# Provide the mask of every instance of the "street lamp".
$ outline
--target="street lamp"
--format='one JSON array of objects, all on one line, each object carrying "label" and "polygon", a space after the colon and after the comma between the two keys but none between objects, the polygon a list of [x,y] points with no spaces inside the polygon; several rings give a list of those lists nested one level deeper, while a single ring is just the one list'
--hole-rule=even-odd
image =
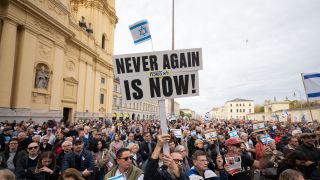
[{"label": "street lamp", "polygon": [[293,94],[294,98],[296,96],[296,92],[300,93],[299,94],[300,101],[300,105],[301,117],[301,121],[303,116],[302,107],[302,101],[301,92],[298,90],[294,90]]}]

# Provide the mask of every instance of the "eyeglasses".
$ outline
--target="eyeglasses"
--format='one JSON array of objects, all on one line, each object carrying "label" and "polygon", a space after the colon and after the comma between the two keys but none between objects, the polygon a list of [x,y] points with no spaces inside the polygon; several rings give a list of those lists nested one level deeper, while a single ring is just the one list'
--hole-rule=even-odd
[{"label": "eyeglasses", "polygon": [[12,142],[8,144],[12,144],[15,145],[19,143],[15,143]]},{"label": "eyeglasses", "polygon": [[120,158],[118,159],[124,159],[122,160],[128,161],[128,159],[133,160],[133,156],[128,156],[130,157]]},{"label": "eyeglasses", "polygon": [[183,160],[179,159],[173,159],[176,164],[180,164],[178,163],[182,164],[183,162]]},{"label": "eyeglasses", "polygon": [[37,149],[38,149],[38,146],[33,146],[35,147],[28,147],[28,150]]}]

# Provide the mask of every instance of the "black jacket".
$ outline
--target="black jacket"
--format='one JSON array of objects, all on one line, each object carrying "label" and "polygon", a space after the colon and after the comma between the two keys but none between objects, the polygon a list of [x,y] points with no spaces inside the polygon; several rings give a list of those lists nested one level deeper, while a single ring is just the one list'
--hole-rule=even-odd
[{"label": "black jacket", "polygon": [[[149,158],[148,161],[145,172],[144,179],[145,180],[169,180],[173,179],[171,174],[168,172],[166,167],[165,166],[159,167],[159,163],[158,165],[159,159],[153,160],[155,159]],[[185,174],[180,172],[180,177],[176,177],[177,180],[187,180],[190,178]]]},{"label": "black jacket", "polygon": [[52,145],[48,143],[45,148],[44,146],[43,148],[43,143],[40,143],[39,148],[40,146],[40,150],[41,152],[52,151]]},{"label": "black jacket", "polygon": [[296,150],[303,152],[307,156],[308,160],[315,162],[316,162],[320,161],[320,149],[313,147],[309,147],[303,144],[299,146],[298,146]]},{"label": "black jacket", "polygon": [[[77,169],[81,172],[85,170],[86,169],[93,171],[94,171],[94,162],[92,153],[90,151],[83,149],[83,150],[81,153],[81,165],[80,169]],[[73,152],[69,152],[71,153],[68,153],[64,156],[62,165],[61,170],[62,172],[67,169],[70,168],[76,168],[75,161],[76,154]],[[91,179],[92,177],[92,173],[91,176],[90,176],[85,179]]]},{"label": "black jacket", "polygon": [[143,141],[140,145],[139,153],[141,154],[143,161],[146,161],[151,155],[154,149],[155,149],[156,143],[152,141],[151,142],[150,141],[151,145],[152,152],[149,152],[149,150],[148,143],[145,141]]},{"label": "black jacket", "polygon": [[[7,163],[6,163],[9,157],[9,151],[5,151],[1,153],[0,156],[1,158],[2,156],[2,161],[0,163],[0,169],[8,168],[7,167]],[[15,156],[14,154],[13,162],[15,167],[16,167],[17,157],[18,152],[16,152]]]}]

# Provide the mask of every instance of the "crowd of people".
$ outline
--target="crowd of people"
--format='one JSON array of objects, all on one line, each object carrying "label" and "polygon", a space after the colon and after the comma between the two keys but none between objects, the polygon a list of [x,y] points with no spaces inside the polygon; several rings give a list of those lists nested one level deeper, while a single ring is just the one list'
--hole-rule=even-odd
[{"label": "crowd of people", "polygon": [[[168,122],[168,132],[161,132],[160,122],[156,120],[132,120],[128,119],[114,120],[108,120],[104,119],[83,121],[72,124],[50,121],[39,124],[31,119],[17,123],[0,122],[0,179],[7,180],[54,180],[58,179],[65,180],[143,180],[183,180],[187,179],[196,180],[251,180],[289,180],[320,179],[320,153],[318,136],[320,128],[317,122],[310,123],[304,122],[279,122],[269,121],[261,122],[237,120],[212,120],[208,121],[196,120],[186,120],[180,119]],[[169,153],[163,151],[164,145],[169,147]]]}]

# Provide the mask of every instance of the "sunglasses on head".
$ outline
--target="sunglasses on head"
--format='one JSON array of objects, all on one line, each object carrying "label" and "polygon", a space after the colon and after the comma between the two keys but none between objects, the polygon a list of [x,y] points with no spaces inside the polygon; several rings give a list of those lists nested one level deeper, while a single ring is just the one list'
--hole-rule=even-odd
[{"label": "sunglasses on head", "polygon": [[133,156],[128,156],[130,157],[120,158],[118,159],[124,159],[122,160],[128,161],[128,159],[133,160]]},{"label": "sunglasses on head", "polygon": [[38,146],[34,146],[32,147],[28,147],[28,150],[37,149],[38,149]]}]

